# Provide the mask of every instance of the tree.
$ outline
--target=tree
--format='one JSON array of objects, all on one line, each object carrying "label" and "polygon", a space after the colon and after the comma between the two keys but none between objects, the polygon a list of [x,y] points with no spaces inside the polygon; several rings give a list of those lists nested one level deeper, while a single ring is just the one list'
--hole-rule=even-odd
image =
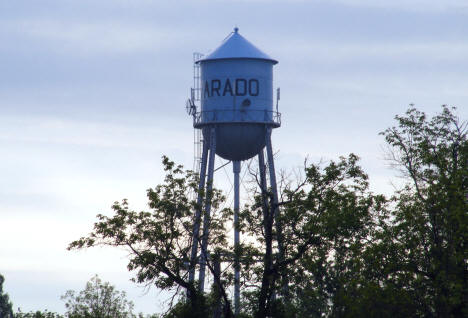
[{"label": "tree", "polygon": [[[411,107],[405,116],[396,116],[398,127],[392,127],[383,132],[391,151],[391,162],[402,171],[409,182],[402,190],[396,192],[389,202],[382,196],[369,193],[367,187],[367,177],[357,165],[353,156],[336,164],[332,162],[322,170],[315,166],[306,167],[306,178],[299,187],[285,188],[283,202],[280,202],[283,227],[283,240],[286,244],[286,258],[284,263],[272,259],[269,272],[263,265],[263,273],[268,272],[272,278],[265,297],[258,293],[253,297],[258,309],[256,317],[264,317],[265,310],[273,316],[289,317],[355,317],[359,316],[382,317],[455,317],[467,316],[467,276],[466,257],[468,182],[468,157],[467,124],[455,116],[452,110],[444,106],[441,113],[431,118]],[[289,299],[277,282],[281,265],[287,266],[286,271],[291,282]],[[266,228],[252,229],[250,236],[265,237],[264,243],[269,241]],[[250,210],[246,214],[249,225],[258,226],[253,219],[261,216],[260,209],[257,214]],[[270,226],[274,244],[274,228]],[[276,299],[270,296],[276,292]]]},{"label": "tree", "polygon": [[[240,213],[239,227],[246,239],[237,250],[227,241],[225,224],[232,221],[232,210],[218,210],[225,199],[217,189],[211,193],[214,214],[210,221],[208,266],[213,278],[213,290],[201,295],[187,277],[194,211],[201,208],[189,193],[196,193],[198,181],[195,175],[163,157],[166,176],[164,183],[147,191],[150,211],[136,212],[129,209],[127,201],[113,204],[113,216],[99,215],[93,231],[89,235],[71,243],[68,249],[78,249],[101,245],[125,247],[130,253],[128,269],[136,272],[135,281],[174,291],[176,303],[165,317],[207,317],[218,311],[222,301],[223,317],[233,317],[228,293],[233,283],[231,268],[234,254],[241,259],[242,316],[255,318],[276,317],[454,317],[468,314],[463,299],[467,299],[466,244],[467,229],[468,157],[466,123],[462,123],[444,106],[442,113],[428,121],[424,113],[409,109],[406,116],[396,116],[398,125],[382,132],[391,150],[391,162],[402,171],[409,182],[389,200],[369,191],[368,177],[359,165],[359,158],[353,154],[325,164],[306,164],[302,178],[282,178],[281,202],[276,202],[270,190],[263,187],[266,182],[258,179],[259,173],[254,171],[255,189],[250,194],[252,199]],[[216,270],[216,259],[224,263],[223,270]]]},{"label": "tree", "polygon": [[[362,240],[366,233],[363,228],[373,209],[379,208],[381,198],[367,193],[367,177],[357,164],[358,156],[350,155],[326,166],[312,165],[306,167],[306,178],[294,187],[287,187],[284,191],[284,200],[277,205],[273,201],[271,193],[266,189],[254,195],[254,203],[246,207],[240,219],[242,230],[249,238],[237,252],[242,260],[242,270],[244,295],[253,292],[254,300],[243,310],[259,318],[269,316],[281,317],[281,313],[286,314],[294,305],[290,300],[297,297],[304,302],[306,298],[298,281],[311,278],[312,269],[304,266],[329,257],[336,252],[330,242],[340,242],[343,250],[352,241]],[[154,284],[161,289],[172,289],[178,294],[188,290],[189,301],[186,305],[183,300],[168,313],[167,317],[204,317],[214,310],[215,304],[210,301],[211,297],[201,296],[187,278],[187,267],[192,235],[193,212],[197,207],[196,202],[189,197],[190,190],[194,192],[197,188],[197,180],[192,173],[183,169],[164,157],[163,162],[167,174],[164,183],[148,191],[150,212],[136,212],[129,210],[126,200],[113,206],[115,214],[111,217],[100,215],[92,233],[70,244],[69,249],[93,247],[97,245],[124,246],[130,251],[129,270],[137,270],[136,281],[140,283]],[[214,214],[210,222],[210,260],[221,257],[224,262],[232,261],[234,247],[226,241],[226,222],[231,220],[232,211],[224,210]],[[224,318],[233,316],[227,291],[233,282],[232,273],[225,271],[219,274],[215,273],[213,264],[209,260],[208,267],[214,277],[215,290],[222,294]],[[284,223],[285,258],[278,258],[278,237],[276,222]],[[295,278],[291,283],[292,294],[283,293],[284,283],[279,277],[285,272]],[[212,205],[216,209],[225,199],[218,190],[212,190]],[[320,297],[321,307],[327,307],[328,295],[324,292]],[[275,211],[280,206],[283,212],[279,218],[275,217]],[[363,232],[359,239],[353,238],[359,231]]]},{"label": "tree", "polygon": [[[198,207],[193,195],[197,190],[198,183],[196,175],[171,161],[167,157],[163,157],[163,163],[166,176],[163,183],[147,191],[150,211],[135,212],[129,209],[127,201],[117,202],[111,207],[115,213],[112,217],[98,215],[99,221],[94,224],[94,231],[89,235],[71,243],[68,248],[73,249],[87,248],[100,245],[124,247],[129,251],[130,255],[128,269],[136,272],[135,282],[147,284],[153,284],[160,289],[171,290],[182,299],[188,294],[190,310],[186,312],[194,317],[203,317],[206,313],[207,307],[204,296],[199,294],[195,284],[189,282],[187,274],[192,236],[193,213]],[[224,198],[218,190],[214,189],[211,194],[213,214],[210,221],[210,235],[209,244],[212,249],[225,249],[228,245],[226,239],[225,221],[230,218],[229,210],[217,211]],[[225,311],[228,315],[231,311],[228,298],[223,285],[222,293],[225,300]],[[227,274],[222,278],[226,281],[232,280]],[[214,269],[208,261],[209,270]]]},{"label": "tree", "polygon": [[340,262],[345,274],[331,300],[330,317],[463,317],[468,315],[466,302],[467,294],[466,242],[467,238],[468,153],[467,124],[455,116],[454,110],[444,106],[442,112],[431,118],[412,107],[402,116],[396,116],[397,126],[386,129],[382,134],[389,146],[389,160],[407,182],[403,188],[396,191],[389,203],[374,216],[374,225],[368,228],[368,242],[353,253],[352,262]]},{"label": "tree", "polygon": [[26,313],[22,313],[21,311],[15,314],[14,318],[63,318],[65,317],[57,313],[51,312],[47,310],[44,311],[33,311]]},{"label": "tree", "polygon": [[69,290],[61,297],[65,302],[66,310],[67,308],[66,316],[69,318],[132,318],[136,317],[132,312],[134,304],[126,299],[126,293],[123,291],[117,291],[114,286],[111,285],[107,282],[102,282],[100,278],[96,275],[87,282],[85,289],[81,291],[77,294],[75,291]]},{"label": "tree", "polygon": [[[383,198],[368,192],[367,176],[358,165],[358,156],[350,155],[326,166],[312,165],[305,167],[305,179],[294,186],[290,185],[283,190],[283,200],[278,204],[274,203],[272,195],[266,188],[254,195],[254,203],[245,207],[240,218],[241,229],[248,238],[237,252],[242,261],[242,275],[245,307],[244,312],[260,318],[269,316],[284,317],[297,311],[297,316],[309,310],[310,297],[314,297],[314,309],[318,316],[327,312],[332,291],[321,290],[325,285],[331,289],[335,288],[331,282],[326,283],[314,269],[321,268],[323,273],[330,264],[338,266],[342,265],[333,256],[352,259],[352,254],[346,252],[351,245],[355,251],[362,245],[368,232],[366,225],[370,224],[372,213],[381,206]],[[164,157],[163,162],[167,174],[164,183],[148,191],[150,212],[136,212],[129,210],[127,200],[113,205],[114,215],[110,217],[98,215],[99,222],[95,223],[93,232],[88,236],[71,243],[68,249],[78,249],[101,245],[126,247],[130,251],[129,270],[137,270],[135,282],[153,284],[162,289],[171,289],[181,296],[188,290],[189,302],[185,303],[183,298],[166,317],[205,317],[216,308],[211,296],[198,294],[196,286],[188,282],[187,271],[188,257],[191,245],[193,217],[197,204],[189,195],[197,189],[197,180],[192,173],[183,169]],[[208,267],[214,278],[215,290],[222,294],[224,318],[233,316],[227,292],[233,281],[232,273],[226,270],[217,275],[211,262],[218,257],[229,264],[232,260],[234,247],[226,239],[226,222],[231,221],[232,211],[224,210],[214,214],[210,222],[210,254]],[[278,237],[276,222],[283,222],[284,228],[285,256],[278,258]],[[216,209],[225,199],[218,190],[213,190],[212,205]],[[286,284],[290,292],[284,291],[283,272],[293,278]],[[280,217],[275,217],[275,211],[279,206],[282,210]],[[304,290],[313,290],[312,294],[304,293]]]},{"label": "tree", "polygon": [[[305,176],[291,182],[286,182],[279,205],[281,212],[278,218],[273,217],[275,207],[270,194],[265,192],[258,196],[255,203],[244,211],[242,228],[253,244],[244,244],[244,256],[252,255],[262,255],[263,263],[243,264],[245,286],[256,286],[250,312],[256,317],[321,317],[328,313],[332,299],[346,280],[353,277],[347,273],[356,261],[354,257],[366,243],[374,225],[373,216],[384,207],[385,197],[373,195],[368,189],[368,177],[358,165],[358,157],[352,154],[347,158],[342,157],[338,162],[331,161],[326,166],[315,164],[305,165]],[[275,229],[275,222],[281,222],[285,254],[282,259],[278,257],[278,233]],[[281,276],[282,272],[289,276],[287,290]],[[261,196],[268,196],[271,200],[262,200]]]},{"label": "tree", "polygon": [[389,273],[394,281],[402,285],[414,296],[420,307],[419,316],[446,317],[457,317],[468,316],[467,299],[468,299],[467,270],[466,261],[467,257],[468,219],[468,139],[467,121],[463,122],[454,114],[454,109],[443,105],[442,112],[430,119],[424,113],[412,108],[407,111],[406,116],[395,116],[399,126],[389,128],[382,133],[390,147],[390,161],[401,171],[408,181],[407,185],[395,194],[393,199],[395,206],[389,219],[392,224],[385,243],[398,253],[398,259],[394,259],[393,270]]},{"label": "tree", "polygon": [[3,318],[11,318],[13,317],[12,304],[9,299],[9,295],[3,291],[3,284],[5,280],[3,276],[3,275],[0,274],[0,317]]}]

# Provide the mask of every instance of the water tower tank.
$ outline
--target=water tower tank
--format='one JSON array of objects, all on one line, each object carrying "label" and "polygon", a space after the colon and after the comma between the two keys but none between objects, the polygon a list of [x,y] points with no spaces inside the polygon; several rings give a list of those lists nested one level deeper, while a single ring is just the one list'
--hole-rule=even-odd
[{"label": "water tower tank", "polygon": [[279,114],[273,110],[273,65],[278,62],[261,51],[239,34],[237,27],[214,52],[199,61],[201,73],[201,110],[195,117],[194,127],[202,129],[205,140],[209,141],[209,128],[215,126],[216,130],[216,154],[227,160],[240,161],[248,159],[258,154],[264,147],[267,127],[280,127]]}]

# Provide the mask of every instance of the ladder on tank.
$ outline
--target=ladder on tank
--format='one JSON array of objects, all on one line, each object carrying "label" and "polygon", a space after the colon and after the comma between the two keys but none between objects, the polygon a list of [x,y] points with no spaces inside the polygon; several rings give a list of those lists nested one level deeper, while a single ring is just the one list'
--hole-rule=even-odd
[{"label": "ladder on tank", "polygon": [[[191,99],[192,103],[195,107],[195,110],[200,109],[201,89],[201,83],[200,64],[196,62],[199,61],[204,55],[200,53],[196,52],[193,55],[193,87],[191,90]],[[202,157],[203,141],[203,137],[202,130],[194,128],[194,154],[193,171],[198,174],[200,173],[200,169]]]}]

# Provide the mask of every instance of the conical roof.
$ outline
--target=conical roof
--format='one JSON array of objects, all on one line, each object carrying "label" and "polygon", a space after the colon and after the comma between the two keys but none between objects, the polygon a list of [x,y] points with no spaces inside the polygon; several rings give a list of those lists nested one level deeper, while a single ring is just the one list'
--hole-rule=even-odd
[{"label": "conical roof", "polygon": [[256,47],[250,42],[238,33],[238,28],[236,27],[232,33],[225,39],[221,45],[210,54],[204,58],[198,61],[200,62],[209,60],[226,59],[236,59],[240,58],[251,59],[258,59],[271,61],[273,64],[277,64],[278,62],[265,53],[260,50]]}]

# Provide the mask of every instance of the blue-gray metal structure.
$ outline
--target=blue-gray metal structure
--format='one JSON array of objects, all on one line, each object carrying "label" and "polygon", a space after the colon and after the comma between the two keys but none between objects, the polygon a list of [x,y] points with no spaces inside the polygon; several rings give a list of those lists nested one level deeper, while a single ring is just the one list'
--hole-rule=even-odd
[{"label": "blue-gray metal structure", "polygon": [[235,273],[234,278],[234,297],[235,313],[236,317],[239,313],[240,293],[240,263],[239,256],[240,238],[239,219],[240,197],[240,174],[241,168],[240,161],[233,161],[234,185],[234,244],[235,248],[234,269]]},{"label": "blue-gray metal structure", "polygon": [[265,145],[265,126],[280,127],[280,114],[273,110],[273,65],[278,62],[261,51],[239,34],[237,29],[212,53],[198,61],[201,71],[201,110],[194,115],[194,127],[203,129],[204,138],[208,140],[209,134],[205,127],[214,125],[218,126],[216,132],[218,143],[216,154],[225,159],[235,161],[246,160],[256,155]]},{"label": "blue-gray metal structure", "polygon": [[[235,248],[234,267],[235,272],[234,300],[235,316],[240,312],[240,276],[241,264],[239,258],[240,234],[238,226],[240,198],[239,179],[242,161],[258,156],[259,160],[261,187],[266,201],[266,166],[263,159],[265,147],[268,162],[269,178],[273,196],[275,215],[278,214],[277,205],[278,199],[271,138],[271,130],[281,126],[281,115],[273,108],[273,65],[278,63],[239,34],[237,27],[217,49],[207,56],[198,60],[200,84],[198,88],[200,99],[200,110],[193,99],[187,102],[189,114],[193,116],[193,127],[203,132],[203,148],[201,161],[198,206],[194,219],[191,258],[189,268],[189,279],[193,284],[197,265],[199,265],[199,291],[204,292],[206,264],[209,259],[208,245],[211,202],[210,198],[213,181],[215,154],[233,162],[234,184],[234,244]],[[203,214],[203,228],[201,237],[199,232],[202,219]],[[282,255],[282,242],[279,242],[279,255]],[[276,230],[281,234],[281,226]],[[198,247],[201,251],[198,256]]]}]

